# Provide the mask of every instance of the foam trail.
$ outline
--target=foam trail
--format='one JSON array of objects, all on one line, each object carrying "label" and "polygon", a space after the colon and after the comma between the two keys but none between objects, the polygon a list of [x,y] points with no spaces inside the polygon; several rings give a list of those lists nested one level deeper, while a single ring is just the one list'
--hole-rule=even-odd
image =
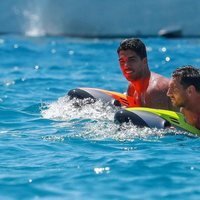
[{"label": "foam trail", "polygon": [[[52,103],[46,106],[46,108],[42,108],[41,115],[42,113],[43,118],[54,120],[60,123],[55,123],[55,126],[62,128],[68,128],[68,134],[64,137],[81,138],[92,140],[101,140],[110,139],[120,141],[131,141],[139,138],[149,140],[149,136],[156,136],[153,138],[160,138],[167,134],[186,134],[183,132],[171,129],[151,129],[146,127],[142,128],[139,128],[131,124],[127,124],[119,125],[114,123],[114,115],[118,108],[114,108],[108,105],[103,104],[100,100],[92,104],[86,104],[82,100],[82,106],[77,107],[77,100],[69,100],[69,97],[63,97],[58,99],[58,101]],[[62,135],[62,139],[58,139],[60,140],[64,140]],[[59,138],[56,135],[56,140]]]},{"label": "foam trail", "polygon": [[45,109],[43,107],[41,113],[43,117],[44,118],[56,120],[63,120],[84,119],[98,120],[102,119],[106,119],[113,120],[114,114],[116,110],[112,107],[110,106],[106,106],[100,101],[98,101],[92,104],[84,104],[84,100],[81,106],[76,106],[77,102],[77,100],[69,100],[69,97],[64,97],[57,99],[59,100],[48,105]]}]

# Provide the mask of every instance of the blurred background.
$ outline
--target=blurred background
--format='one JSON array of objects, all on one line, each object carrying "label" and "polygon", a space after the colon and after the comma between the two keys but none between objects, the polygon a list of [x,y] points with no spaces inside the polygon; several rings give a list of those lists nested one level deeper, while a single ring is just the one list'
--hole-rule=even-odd
[{"label": "blurred background", "polygon": [[6,33],[23,34],[32,36],[51,35],[59,35],[85,37],[121,37],[136,36],[140,37],[153,36],[178,37],[184,36],[187,37],[193,37],[200,36],[200,1],[194,0],[156,0],[152,1],[142,0],[104,0],[100,1],[96,0],[40,0],[2,0],[0,3],[0,33]]}]

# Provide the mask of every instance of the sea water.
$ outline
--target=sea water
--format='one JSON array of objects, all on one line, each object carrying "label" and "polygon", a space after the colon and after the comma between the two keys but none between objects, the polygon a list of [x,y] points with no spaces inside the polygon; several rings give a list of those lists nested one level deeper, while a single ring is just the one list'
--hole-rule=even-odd
[{"label": "sea water", "polygon": [[[35,38],[6,35],[0,37],[0,173],[0,199],[88,199],[200,199],[200,139],[178,131],[168,131],[144,128],[140,129],[132,126],[120,128],[113,121],[114,114],[118,109],[103,105],[100,101],[90,105],[86,105],[81,108],[75,108],[67,96],[67,92],[72,88],[83,87],[93,87],[122,92],[126,91],[127,82],[120,71],[116,51],[121,39],[88,39],[57,37],[47,37]],[[200,67],[200,38],[182,39],[143,38],[147,46],[150,69],[169,78],[173,70],[177,67],[188,64]]]}]

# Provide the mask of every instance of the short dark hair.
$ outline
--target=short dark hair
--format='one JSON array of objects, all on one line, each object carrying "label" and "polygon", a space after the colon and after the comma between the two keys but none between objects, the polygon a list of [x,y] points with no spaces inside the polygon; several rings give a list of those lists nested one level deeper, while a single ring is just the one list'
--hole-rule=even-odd
[{"label": "short dark hair", "polygon": [[119,47],[118,47],[117,51],[118,55],[120,51],[123,50],[131,50],[133,51],[142,59],[147,57],[146,48],[145,44],[139,39],[137,38],[129,38],[131,39],[126,39],[121,42]]},{"label": "short dark hair", "polygon": [[200,69],[194,67],[190,65],[185,65],[187,66],[183,66],[178,68],[172,73],[172,77],[175,78],[177,77],[180,78],[180,83],[185,89],[191,85],[193,85],[198,92],[200,92]]}]

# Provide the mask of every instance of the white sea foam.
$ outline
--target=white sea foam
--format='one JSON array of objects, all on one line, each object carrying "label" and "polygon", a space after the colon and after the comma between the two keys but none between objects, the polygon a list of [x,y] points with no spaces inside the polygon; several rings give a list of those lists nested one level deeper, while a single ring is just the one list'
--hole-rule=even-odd
[{"label": "white sea foam", "polygon": [[[114,123],[114,115],[117,109],[109,105],[105,105],[100,101],[90,104],[87,104],[87,100],[83,101],[77,100],[69,100],[69,97],[62,97],[56,101],[46,106],[46,108],[42,108],[41,115],[42,113],[43,118],[57,121],[60,123],[55,123],[55,126],[60,127],[64,127],[68,128],[68,133],[65,137],[82,138],[92,140],[100,140],[111,139],[121,141],[131,141],[139,138],[149,140],[149,136],[155,136],[154,139],[163,137],[166,134],[184,134],[183,132],[171,129],[151,129],[146,127],[142,128],[136,127],[131,124],[127,124],[119,125]],[[45,139],[63,141],[63,134],[61,139],[56,136],[56,138],[49,136]]]},{"label": "white sea foam", "polygon": [[46,106],[46,108],[42,108],[41,115],[42,113],[43,118],[57,120],[64,120],[64,121],[76,119],[85,119],[98,120],[107,119],[112,120],[114,116],[114,111],[115,109],[111,106],[107,105],[106,107],[101,101],[96,101],[95,103],[87,104],[87,99],[83,101],[79,100],[69,100],[69,97],[63,97],[58,99],[58,101],[52,103]]}]

